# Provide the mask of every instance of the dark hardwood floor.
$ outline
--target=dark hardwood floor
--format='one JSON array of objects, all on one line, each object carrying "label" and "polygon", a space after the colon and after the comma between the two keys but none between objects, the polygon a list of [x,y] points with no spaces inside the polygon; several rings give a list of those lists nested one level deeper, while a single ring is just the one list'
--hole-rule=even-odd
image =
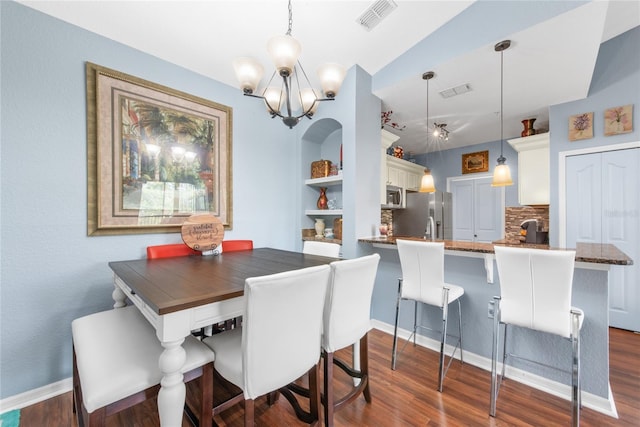
[{"label": "dark hardwood floor", "polygon": [[[443,393],[437,392],[437,353],[423,348],[408,346],[399,358],[396,372],[390,369],[391,336],[373,329],[369,338],[372,402],[369,406],[361,396],[351,405],[336,413],[335,426],[565,426],[570,424],[570,402],[508,380],[503,383],[498,402],[496,419],[488,416],[489,402],[490,373],[470,365],[461,365],[457,362],[453,363],[445,381]],[[582,409],[581,426],[640,426],[640,335],[617,329],[610,329],[610,380],[620,419],[615,419],[586,408]],[[77,426],[72,409],[72,397],[70,392],[23,409],[21,413],[21,427],[40,427]],[[256,409],[256,425],[261,426],[286,426],[304,425],[297,420],[285,399],[281,398],[270,408],[264,399],[257,400]],[[159,425],[155,401],[151,400],[107,419],[107,426],[150,427]],[[243,426],[243,411],[240,405],[214,418],[219,426]],[[346,376],[337,376],[336,387],[344,389],[349,380]],[[349,351],[342,351],[340,357],[350,359]],[[190,426],[185,417],[182,426]]]}]

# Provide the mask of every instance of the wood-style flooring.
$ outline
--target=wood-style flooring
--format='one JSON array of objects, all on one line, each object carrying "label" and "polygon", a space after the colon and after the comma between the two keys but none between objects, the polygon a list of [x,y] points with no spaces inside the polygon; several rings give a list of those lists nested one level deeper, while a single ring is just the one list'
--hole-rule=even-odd
[{"label": "wood-style flooring", "polygon": [[[437,353],[425,348],[408,346],[399,357],[396,371],[390,370],[391,336],[373,329],[369,337],[370,375],[373,402],[368,406],[362,396],[335,415],[335,426],[565,426],[570,425],[570,402],[539,391],[510,380],[504,381],[498,401],[496,419],[488,416],[489,406],[490,373],[470,365],[454,361],[445,380],[443,393],[437,392]],[[640,335],[627,331],[610,328],[610,381],[619,416],[615,419],[586,408],[581,409],[581,426],[640,426]],[[70,392],[25,408],[21,412],[21,427],[67,426],[78,427],[72,411],[72,396]],[[107,427],[155,427],[159,425],[155,401],[151,400],[108,418]],[[305,425],[298,421],[286,400],[281,397],[273,407],[268,406],[265,399],[259,399],[256,404],[256,426],[290,426]],[[243,405],[239,405],[214,418],[219,426],[243,426]],[[350,380],[340,375],[336,380],[336,387],[344,389]],[[350,351],[343,351],[338,355],[350,361]],[[186,427],[190,425],[185,416],[182,425]]]}]

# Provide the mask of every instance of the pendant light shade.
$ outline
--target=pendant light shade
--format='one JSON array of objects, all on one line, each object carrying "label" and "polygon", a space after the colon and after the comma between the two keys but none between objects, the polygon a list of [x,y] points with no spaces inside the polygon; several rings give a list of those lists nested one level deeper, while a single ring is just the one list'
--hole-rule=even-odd
[{"label": "pendant light shade", "polygon": [[424,175],[423,176],[421,180],[421,184],[419,190],[419,192],[424,193],[432,193],[436,191],[436,189],[434,183],[433,177],[430,172],[429,169],[425,169]]},{"label": "pendant light shade", "polygon": [[292,74],[302,49],[301,44],[294,38],[290,35],[286,34],[272,37],[267,44],[267,50],[280,76],[288,76]]},{"label": "pendant light shade", "polygon": [[262,65],[255,59],[248,57],[238,57],[233,62],[234,71],[241,88],[245,94],[251,94],[256,90],[263,75],[264,69]]},{"label": "pendant light shade", "polygon": [[512,180],[509,166],[505,164],[499,164],[495,167],[491,186],[508,186],[513,184]]},{"label": "pendant light shade", "polygon": [[510,47],[511,41],[509,40],[504,40],[504,41],[497,43],[494,48],[496,52],[500,52],[501,60],[500,89],[500,147],[501,149],[500,156],[497,160],[497,166],[495,167],[491,186],[495,187],[504,186],[508,186],[513,184],[510,171],[509,166],[505,164],[506,159],[503,155],[503,78],[503,51]]}]

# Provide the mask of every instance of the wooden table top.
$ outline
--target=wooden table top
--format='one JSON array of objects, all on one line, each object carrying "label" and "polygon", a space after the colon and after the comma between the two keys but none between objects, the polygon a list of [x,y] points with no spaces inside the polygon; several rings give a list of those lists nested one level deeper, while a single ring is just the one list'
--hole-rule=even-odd
[{"label": "wooden table top", "polygon": [[151,260],[145,259],[109,262],[110,269],[122,280],[159,315],[165,314],[237,297],[243,295],[245,280],[250,277],[262,276],[314,266],[328,264],[337,259],[269,248],[259,248],[254,250],[223,253],[215,256],[194,256],[167,258]]}]

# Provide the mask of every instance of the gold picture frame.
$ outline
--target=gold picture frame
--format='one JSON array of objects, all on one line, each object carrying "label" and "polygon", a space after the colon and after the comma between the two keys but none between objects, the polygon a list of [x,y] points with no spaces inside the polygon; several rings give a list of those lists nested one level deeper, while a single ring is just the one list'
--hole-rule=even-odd
[{"label": "gold picture frame", "polygon": [[209,213],[219,218],[226,229],[232,228],[232,108],[88,62],[86,62],[87,115],[87,181],[88,193],[87,232],[88,236],[179,232],[183,222],[192,215],[198,213]]},{"label": "gold picture frame", "polygon": [[465,174],[473,173],[486,172],[489,170],[488,154],[488,150],[483,151],[463,154],[462,155],[462,173]]}]

